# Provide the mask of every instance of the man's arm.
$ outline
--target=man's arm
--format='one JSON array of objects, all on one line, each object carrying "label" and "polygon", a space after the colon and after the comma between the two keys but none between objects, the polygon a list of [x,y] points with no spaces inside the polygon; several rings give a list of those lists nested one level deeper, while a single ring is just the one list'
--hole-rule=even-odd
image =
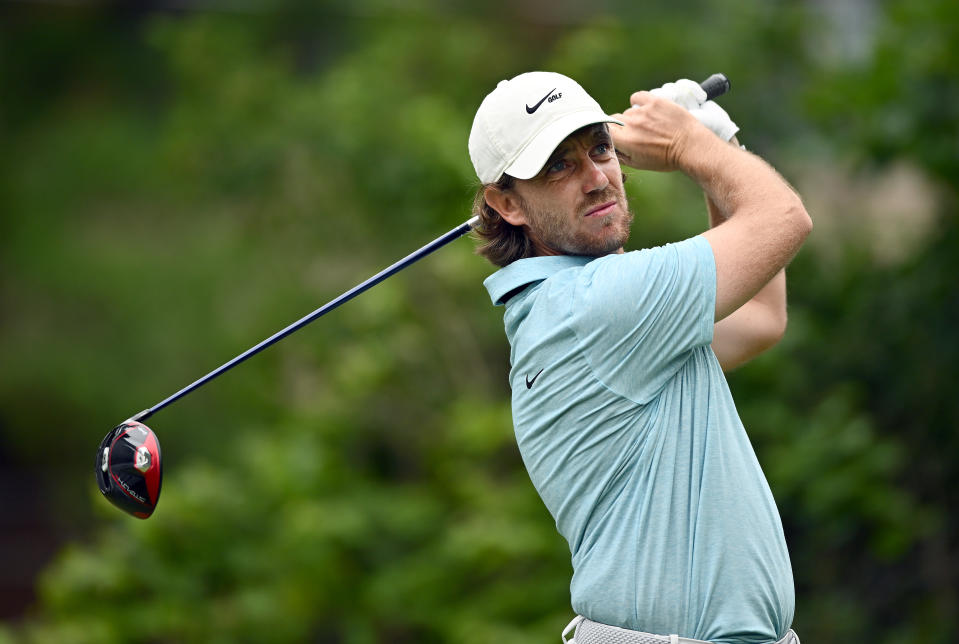
[{"label": "man's arm", "polygon": [[630,99],[635,108],[615,116],[627,124],[624,128],[610,127],[621,161],[636,168],[662,171],[679,170],[698,183],[719,211],[729,215],[727,220],[702,234],[713,248],[717,275],[715,321],[724,320],[751,300],[783,270],[811,231],[812,223],[799,197],[775,170],[758,157],[724,142],[702,125],[684,108],[646,92],[636,92]]}]

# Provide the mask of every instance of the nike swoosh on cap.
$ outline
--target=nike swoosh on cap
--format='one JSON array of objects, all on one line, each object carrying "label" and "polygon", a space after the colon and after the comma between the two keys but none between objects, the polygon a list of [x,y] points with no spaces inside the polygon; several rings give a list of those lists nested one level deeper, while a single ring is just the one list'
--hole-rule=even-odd
[{"label": "nike swoosh on cap", "polygon": [[548,97],[554,92],[556,88],[551,89],[545,96],[532,107],[526,104],[526,110],[528,114],[534,114],[537,110]]}]

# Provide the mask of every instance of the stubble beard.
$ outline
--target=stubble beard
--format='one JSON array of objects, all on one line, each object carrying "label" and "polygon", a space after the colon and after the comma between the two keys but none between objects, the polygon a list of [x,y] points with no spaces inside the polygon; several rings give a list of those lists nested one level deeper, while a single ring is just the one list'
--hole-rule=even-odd
[{"label": "stubble beard", "polygon": [[597,223],[602,227],[603,234],[592,233],[582,228],[573,226],[570,219],[566,217],[559,217],[547,210],[529,206],[525,208],[528,219],[535,231],[535,237],[538,244],[561,254],[596,257],[603,256],[616,252],[624,246],[628,240],[632,222],[634,217],[623,194],[614,190],[603,192],[584,207],[588,209],[615,199],[618,205],[618,211],[600,218]]}]

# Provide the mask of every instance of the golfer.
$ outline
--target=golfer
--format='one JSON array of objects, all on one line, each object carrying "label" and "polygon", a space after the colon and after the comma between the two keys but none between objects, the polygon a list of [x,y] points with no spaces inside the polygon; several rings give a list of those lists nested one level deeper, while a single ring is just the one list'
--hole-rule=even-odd
[{"label": "golfer", "polygon": [[[500,83],[479,105],[469,139],[469,152],[481,184],[475,203],[481,254],[502,268],[484,281],[494,304],[505,306],[504,323],[511,350],[512,413],[518,446],[532,481],[570,547],[572,561],[571,602],[577,616],[562,634],[580,644],[706,641],[718,644],[799,644],[791,627],[795,601],[791,566],[777,507],[734,405],[723,371],[745,362],[777,343],[786,326],[785,268],[812,228],[800,198],[767,163],[736,145],[737,125],[693,82],[684,80],[630,96],[632,108],[610,116],[573,80],[555,73],[531,72]],[[711,226],[702,234],[673,244],[624,253],[633,220],[626,201],[621,163],[641,170],[680,171],[704,189]]]}]

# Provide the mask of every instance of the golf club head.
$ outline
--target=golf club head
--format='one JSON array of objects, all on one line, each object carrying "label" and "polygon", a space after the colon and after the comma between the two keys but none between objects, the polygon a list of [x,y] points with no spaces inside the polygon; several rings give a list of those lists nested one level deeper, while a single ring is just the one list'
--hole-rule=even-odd
[{"label": "golf club head", "polygon": [[113,504],[133,516],[144,519],[152,514],[158,501],[162,482],[162,466],[159,442],[153,431],[144,424],[128,419],[108,433],[101,443],[97,452],[95,471],[100,491]]}]

